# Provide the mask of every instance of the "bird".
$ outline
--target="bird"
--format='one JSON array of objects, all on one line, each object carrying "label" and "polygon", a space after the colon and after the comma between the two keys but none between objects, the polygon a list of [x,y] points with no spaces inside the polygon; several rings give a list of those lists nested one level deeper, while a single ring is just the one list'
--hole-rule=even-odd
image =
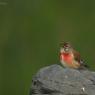
[{"label": "bird", "polygon": [[60,61],[63,66],[67,68],[80,69],[87,69],[88,68],[87,64],[85,64],[84,60],[81,58],[80,53],[75,50],[69,42],[61,42],[60,45]]}]

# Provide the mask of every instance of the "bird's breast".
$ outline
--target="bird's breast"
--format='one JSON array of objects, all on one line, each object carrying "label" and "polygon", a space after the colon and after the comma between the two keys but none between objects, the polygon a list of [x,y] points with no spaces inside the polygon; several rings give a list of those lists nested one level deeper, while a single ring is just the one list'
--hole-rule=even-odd
[{"label": "bird's breast", "polygon": [[60,59],[69,64],[72,64],[73,59],[73,55],[72,54],[68,54],[67,52],[67,54],[63,53],[60,55]]}]

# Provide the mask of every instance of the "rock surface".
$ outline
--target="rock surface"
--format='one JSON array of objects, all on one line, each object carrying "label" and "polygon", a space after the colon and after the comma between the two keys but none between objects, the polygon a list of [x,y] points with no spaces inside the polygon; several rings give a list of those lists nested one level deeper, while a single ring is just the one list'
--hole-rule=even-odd
[{"label": "rock surface", "polygon": [[55,65],[57,64],[49,66],[43,68],[33,77],[32,84],[30,90],[30,94],[28,95],[95,95],[95,72],[94,72],[87,70],[77,70],[68,68],[64,68],[59,65]]}]

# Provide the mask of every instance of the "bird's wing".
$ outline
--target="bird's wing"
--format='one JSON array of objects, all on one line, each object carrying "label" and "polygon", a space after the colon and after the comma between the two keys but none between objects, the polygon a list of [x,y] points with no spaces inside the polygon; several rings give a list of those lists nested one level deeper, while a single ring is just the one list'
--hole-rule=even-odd
[{"label": "bird's wing", "polygon": [[74,50],[73,49],[74,59],[80,63],[81,58],[79,52],[77,52]]},{"label": "bird's wing", "polygon": [[74,57],[74,58],[80,65],[85,67],[88,68],[88,67],[87,63],[86,65],[83,59],[81,59],[80,53],[75,51],[76,50],[73,51]]}]

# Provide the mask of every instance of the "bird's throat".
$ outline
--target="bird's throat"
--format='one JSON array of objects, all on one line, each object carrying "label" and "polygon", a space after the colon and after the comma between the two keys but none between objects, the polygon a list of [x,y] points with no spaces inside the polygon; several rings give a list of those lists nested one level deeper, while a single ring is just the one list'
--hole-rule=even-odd
[{"label": "bird's throat", "polygon": [[73,59],[73,55],[69,53],[61,53],[60,59],[69,64],[72,64]]}]

